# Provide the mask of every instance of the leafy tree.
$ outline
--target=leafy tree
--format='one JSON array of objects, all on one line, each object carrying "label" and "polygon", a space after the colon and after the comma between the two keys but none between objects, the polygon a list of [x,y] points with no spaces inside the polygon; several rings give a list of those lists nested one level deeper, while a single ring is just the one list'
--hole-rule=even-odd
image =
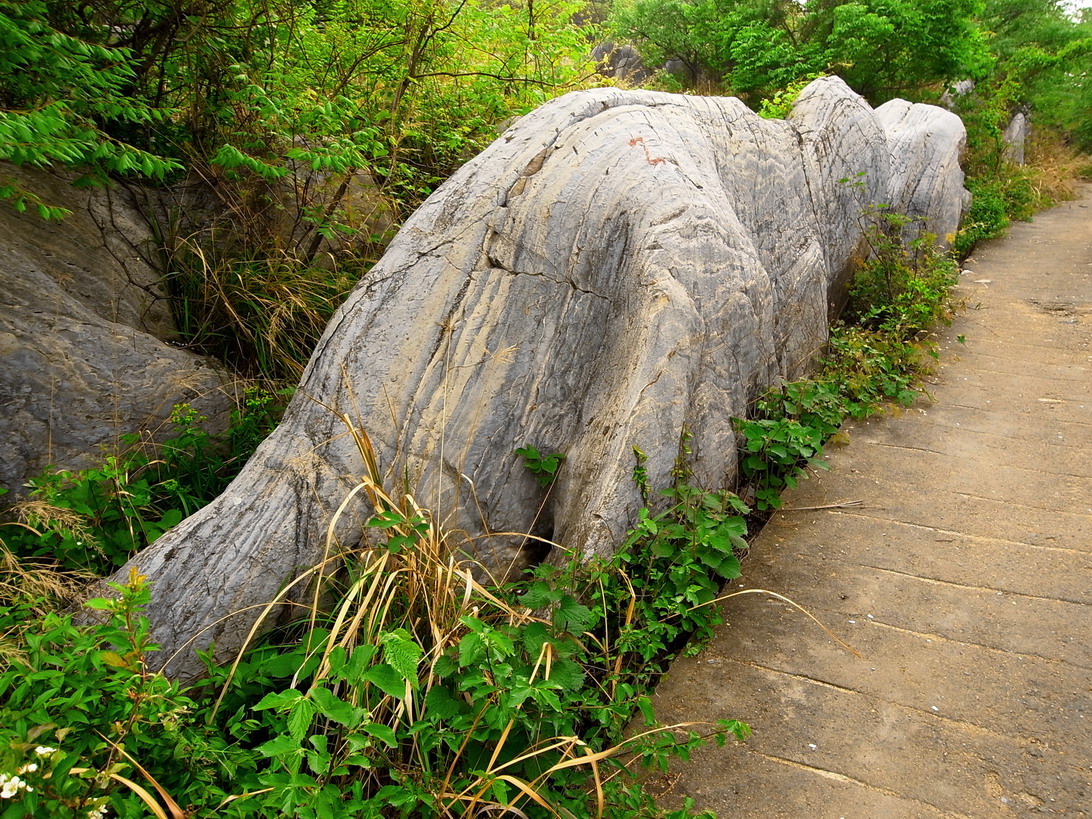
[{"label": "leafy tree", "polygon": [[[514,112],[524,112],[589,75],[587,32],[571,24],[579,2],[493,4],[479,0],[97,0],[76,4],[39,0],[0,0],[0,159],[43,166],[58,162],[89,169],[99,179],[111,173],[137,172],[158,180],[184,163],[196,166],[202,175],[254,183],[250,189],[231,192],[233,205],[249,196],[266,197],[261,185],[276,182],[301,162],[329,175],[368,169],[411,207],[464,159],[467,151],[494,137],[493,124]],[[26,197],[9,186],[4,193]]]},{"label": "leafy tree", "polygon": [[[744,0],[634,0],[614,4],[611,25],[619,35],[636,41],[650,63],[661,63],[669,59],[679,59],[686,65],[693,80],[704,74],[725,80],[734,90],[747,92],[753,87],[771,85],[770,75],[775,72],[787,82],[812,70],[810,64],[798,72],[793,67],[808,55],[800,53],[800,44],[795,35],[801,10],[792,0],[766,0],[759,2]],[[732,76],[738,67],[739,76]]]},{"label": "leafy tree", "polygon": [[989,67],[989,57],[975,20],[981,9],[980,0],[864,0],[834,3],[819,0],[809,4],[804,29],[808,40],[822,42],[830,72],[839,74],[857,91],[876,103],[897,96],[915,96],[926,86],[972,77],[981,78]]},{"label": "leafy tree", "polygon": [[[128,48],[101,45],[60,31],[49,22],[47,4],[41,0],[1,1],[0,6],[0,159],[20,165],[44,167],[55,163],[85,169],[92,180],[101,180],[109,173],[138,173],[161,180],[179,164],[130,144],[112,134],[113,129],[164,121],[165,111],[128,96],[127,90],[136,77]],[[28,201],[36,204],[42,217],[60,216],[64,209],[49,206],[32,193],[13,183],[0,180],[0,197],[12,199],[15,209],[24,210]]]},{"label": "leafy tree", "polygon": [[980,19],[984,29],[988,32],[991,50],[1002,60],[1010,59],[1019,49],[1033,45],[1045,49],[1051,49],[1070,40],[1073,34],[1074,22],[1069,18],[1062,0],[986,0]]},{"label": "leafy tree", "polygon": [[708,3],[691,0],[634,0],[614,4],[609,23],[619,36],[639,43],[643,57],[650,64],[662,64],[670,60],[680,60],[685,66],[692,84],[697,80],[701,72],[709,70],[718,63],[718,50],[710,34],[710,22],[713,18],[708,9]]},{"label": "leafy tree", "polygon": [[721,77],[732,92],[763,98],[796,80],[818,72],[836,73],[875,103],[899,94],[914,94],[931,85],[970,76],[982,76],[990,62],[974,17],[980,10],[979,0],[815,0],[802,4],[788,0],[634,0],[621,2],[612,20],[618,33],[636,40],[653,59],[674,56],[698,63],[701,70]]},{"label": "leafy tree", "polygon": [[1011,86],[1011,108],[1021,104],[1035,109],[1036,120],[1069,131],[1083,150],[1092,150],[1092,54],[1092,18],[1086,8],[1082,17],[1074,17],[1063,2],[1056,0],[987,0],[982,22],[990,36],[990,46],[998,57],[996,84],[1007,83]]}]

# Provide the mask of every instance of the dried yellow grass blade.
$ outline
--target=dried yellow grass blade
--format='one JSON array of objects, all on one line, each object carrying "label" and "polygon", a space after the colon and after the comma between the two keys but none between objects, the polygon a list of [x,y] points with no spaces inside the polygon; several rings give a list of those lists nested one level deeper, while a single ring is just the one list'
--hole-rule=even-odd
[{"label": "dried yellow grass blade", "polygon": [[816,617],[799,604],[785,596],[770,590],[756,588],[736,591],[716,598],[706,603],[691,607],[687,611],[691,611],[739,596],[749,594],[760,594],[769,596],[785,602],[799,611],[813,621],[832,639],[858,658],[862,658],[861,654],[839,638]]},{"label": "dried yellow grass blade", "polygon": [[240,794],[235,794],[226,798],[217,806],[217,810],[236,800],[273,792],[275,788],[267,788],[259,790],[244,792]]},{"label": "dried yellow grass blade", "polygon": [[115,773],[111,773],[108,777],[127,786],[145,803],[150,811],[159,819],[186,819],[183,813],[172,813],[170,817],[147,790],[135,782]]},{"label": "dried yellow grass blade", "polygon": [[[137,770],[153,787],[171,812],[171,819],[186,819],[185,813],[165,789],[158,782],[136,759],[117,743],[99,732],[95,732],[133,765]],[[141,796],[141,791],[147,792],[139,786],[121,777],[116,778],[131,787],[143,799],[148,802],[151,797]]]},{"label": "dried yellow grass blade", "polygon": [[321,573],[325,567],[325,563],[321,563],[303,572],[283,588],[274,599],[265,604],[249,606],[231,613],[209,625],[196,634],[173,654],[171,659],[188,648],[201,634],[222,622],[242,612],[257,608],[261,609],[261,613],[252,625],[236,656],[208,718],[210,722],[215,717],[232,682],[247,649],[258,633],[263,622],[275,608],[286,603],[285,597],[292,588],[316,573]]},{"label": "dried yellow grass blade", "polygon": [[527,783],[515,777],[506,774],[495,777],[512,785],[518,789],[529,799],[549,811],[555,816],[559,816],[556,810],[536,791]]},{"label": "dried yellow grass blade", "polygon": [[[328,524],[324,547],[323,558],[320,565],[326,565],[330,558],[336,524],[340,519],[344,511],[360,491],[366,491],[367,485],[362,482],[354,487],[341,502]],[[309,626],[312,632],[315,627],[315,621],[319,607],[319,601],[322,589],[322,575],[320,574],[316,584],[313,598],[312,609]]]}]

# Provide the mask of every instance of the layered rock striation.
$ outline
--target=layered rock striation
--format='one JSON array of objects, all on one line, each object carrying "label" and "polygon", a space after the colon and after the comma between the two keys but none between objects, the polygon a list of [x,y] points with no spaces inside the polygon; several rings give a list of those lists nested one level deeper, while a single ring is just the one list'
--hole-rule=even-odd
[{"label": "layered rock striation", "polygon": [[[541,557],[522,537],[497,533],[531,533],[555,543],[554,554],[608,554],[620,543],[643,502],[632,480],[635,446],[647,454],[648,477],[655,487],[667,485],[685,432],[694,482],[711,488],[734,485],[737,457],[733,422],[768,385],[804,374],[826,341],[828,323],[867,247],[868,209],[881,204],[908,211],[940,236],[956,231],[964,194],[958,161],[964,134],[957,116],[920,104],[878,114],[839,80],[827,77],[806,87],[787,120],[761,120],[737,100],[601,88],[563,96],[525,117],[445,183],[406,223],[380,262],[338,311],[317,347],[283,422],[220,499],[186,521],[132,561],[158,585],[149,610],[157,640],[172,650],[204,628],[198,646],[213,640],[223,657],[239,647],[249,615],[217,622],[225,613],[272,598],[289,577],[318,558],[335,512],[366,469],[347,425],[367,431],[390,492],[412,494],[472,557],[497,573]],[[567,456],[556,483],[547,494],[513,452],[524,445]],[[370,508],[354,500],[333,527],[340,546],[359,545]],[[191,667],[184,653],[169,668],[177,674]]]},{"label": "layered rock striation", "polygon": [[66,178],[5,165],[0,176],[35,190],[45,201],[66,207],[73,212],[62,221],[45,221],[31,211],[20,214],[6,204],[0,205],[0,440],[0,484],[13,491],[5,500],[24,494],[26,481],[48,466],[76,470],[102,461],[102,449],[115,450],[121,435],[143,431],[165,434],[170,431],[169,418],[175,403],[189,403],[210,419],[210,429],[225,428],[233,402],[222,386],[231,379],[204,359],[170,343],[177,337],[161,273],[147,260],[151,232],[123,188],[74,189]]}]

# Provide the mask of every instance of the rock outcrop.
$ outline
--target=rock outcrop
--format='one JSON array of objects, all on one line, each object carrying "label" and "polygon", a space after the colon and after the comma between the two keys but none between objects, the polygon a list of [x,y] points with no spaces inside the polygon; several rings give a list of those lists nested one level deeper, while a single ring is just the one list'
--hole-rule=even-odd
[{"label": "rock outcrop", "polygon": [[1029,129],[1028,119],[1023,112],[1017,112],[1011,119],[1002,136],[1002,140],[1004,144],[1004,158],[1010,163],[1021,166],[1025,164],[1025,145],[1028,137]]},{"label": "rock outcrop", "polygon": [[29,211],[22,214],[0,202],[0,409],[0,483],[13,491],[5,500],[22,495],[25,482],[49,465],[75,470],[101,460],[100,447],[114,447],[120,434],[163,429],[175,403],[188,402],[211,419],[212,428],[226,425],[232,401],[220,388],[226,377],[199,357],[168,343],[176,334],[160,276],[143,256],[149,232],[121,188],[76,190],[65,180],[42,172],[5,166],[0,176],[16,179],[51,204],[67,206],[73,213],[61,221],[46,221]]},{"label": "rock outcrop", "polygon": [[924,232],[934,235],[943,246],[950,246],[962,215],[970,207],[970,193],[964,188],[960,161],[965,142],[965,128],[957,116],[940,116],[936,108],[896,99],[879,106],[875,112],[887,138],[891,159],[889,198],[893,210],[910,218],[904,233],[904,241],[909,242]]},{"label": "rock outcrop", "polygon": [[594,48],[591,56],[597,63],[597,71],[601,76],[618,79],[628,83],[640,84],[656,72],[645,65],[638,51],[631,44],[617,44],[612,41],[605,41]]},{"label": "rock outcrop", "polygon": [[[654,486],[666,486],[685,430],[695,482],[710,487],[733,486],[737,456],[732,422],[767,385],[803,374],[826,341],[828,321],[863,253],[869,205],[921,209],[920,217],[942,236],[956,229],[963,180],[956,163],[964,132],[956,116],[939,108],[912,106],[898,117],[881,117],[840,81],[829,77],[807,86],[787,121],[760,119],[737,100],[603,89],[568,94],[529,114],[451,178],[408,220],[382,259],[336,314],[320,342],[280,428],[264,443],[226,494],[172,531],[132,561],[158,585],[149,612],[157,640],[172,651],[203,629],[198,645],[214,640],[220,657],[239,647],[251,615],[218,622],[224,614],[272,597],[293,572],[316,561],[332,518],[365,468],[345,420],[368,431],[390,491],[409,491],[477,559],[498,573],[527,562],[523,538],[495,533],[530,531],[580,555],[607,554],[618,545],[642,503],[632,480],[635,446],[649,455],[645,467]],[[567,457],[548,496],[513,451],[527,444]],[[342,547],[360,543],[367,504],[352,502],[333,529]],[[193,666],[183,653],[168,670],[183,674]]]}]

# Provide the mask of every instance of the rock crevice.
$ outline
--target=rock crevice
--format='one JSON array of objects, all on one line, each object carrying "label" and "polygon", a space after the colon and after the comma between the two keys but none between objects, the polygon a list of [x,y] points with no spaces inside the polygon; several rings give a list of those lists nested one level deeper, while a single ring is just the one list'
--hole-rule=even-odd
[{"label": "rock crevice", "polygon": [[177,337],[162,276],[147,259],[150,229],[124,188],[74,189],[67,178],[4,164],[0,174],[40,193],[46,202],[65,205],[72,213],[62,221],[47,221],[30,212],[20,214],[6,204],[0,207],[0,439],[0,484],[12,490],[6,501],[25,495],[27,481],[49,466],[76,471],[102,462],[101,448],[116,449],[121,435],[144,431],[162,436],[170,431],[169,418],[176,403],[188,402],[209,419],[210,432],[226,428],[233,401],[224,386],[232,378],[205,359],[173,345]]},{"label": "rock crevice", "polygon": [[[733,486],[737,459],[732,417],[741,415],[767,385],[803,374],[826,342],[828,318],[844,297],[849,278],[867,249],[865,211],[879,203],[910,212],[926,228],[943,236],[956,230],[964,195],[957,159],[964,135],[957,116],[919,104],[890,117],[872,109],[839,80],[827,77],[805,88],[787,121],[760,119],[737,100],[603,89],[567,94],[525,117],[450,179],[408,220],[375,269],[340,308],[314,354],[280,428],[260,448],[225,496],[178,526],[132,562],[157,583],[150,612],[157,640],[172,650],[206,627],[198,647],[214,639],[221,657],[238,647],[247,617],[215,623],[223,614],[272,597],[288,576],[319,555],[330,517],[365,468],[339,412],[368,432],[390,485],[407,489],[483,563],[498,572],[525,563],[524,539],[490,533],[530,531],[545,494],[513,451],[528,444],[567,456],[549,501],[550,536],[565,550],[584,555],[608,553],[619,544],[643,502],[632,481],[635,446],[649,455],[645,468],[654,487],[668,484],[682,431],[688,431],[694,481],[708,487]],[[369,510],[361,503],[341,517],[336,531],[342,545],[359,544]],[[210,589],[208,600],[179,600],[196,582]],[[183,655],[170,670],[183,674],[190,666]]]}]

